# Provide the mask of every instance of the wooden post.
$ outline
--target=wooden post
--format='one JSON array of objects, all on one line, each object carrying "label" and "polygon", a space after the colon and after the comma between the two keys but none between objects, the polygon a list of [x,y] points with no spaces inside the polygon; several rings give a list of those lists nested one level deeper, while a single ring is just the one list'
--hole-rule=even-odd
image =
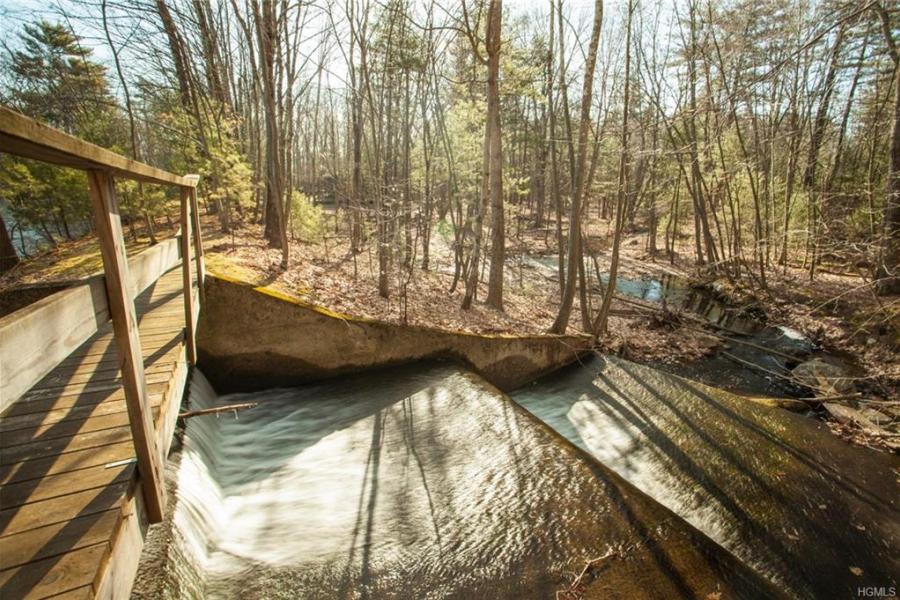
[{"label": "wooden post", "polygon": [[151,412],[147,397],[144,369],[136,312],[130,290],[130,278],[118,207],[112,179],[106,172],[88,170],[88,177],[96,228],[102,255],[109,308],[114,331],[115,340],[121,364],[121,374],[129,419],[147,511],[150,522],[160,522],[163,518],[165,503],[164,480]]},{"label": "wooden post", "polygon": [[185,324],[185,338],[187,357],[189,364],[196,364],[196,352],[194,315],[190,249],[191,245],[191,222],[190,213],[191,203],[190,199],[192,188],[186,187],[181,187],[181,235],[180,244],[182,265]]},{"label": "wooden post", "polygon": [[[205,293],[204,282],[205,278],[204,255],[202,244],[202,235],[200,223],[198,204],[196,186],[195,182],[195,186],[190,189],[191,211],[193,230],[193,240],[195,257],[197,274],[197,281],[201,304],[205,299]],[[189,175],[185,178],[192,179],[196,182],[200,179],[198,175]]]}]

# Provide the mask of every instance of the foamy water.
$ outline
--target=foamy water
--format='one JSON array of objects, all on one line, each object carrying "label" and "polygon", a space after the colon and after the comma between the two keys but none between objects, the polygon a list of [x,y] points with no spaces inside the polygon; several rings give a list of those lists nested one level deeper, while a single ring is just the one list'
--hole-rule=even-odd
[{"label": "foamy water", "polygon": [[237,413],[189,418],[179,467],[168,570],[175,573],[168,596],[203,598],[511,598],[550,597],[569,583],[587,560],[614,551],[623,557],[604,572],[603,586],[665,598],[690,588],[700,594],[733,587],[753,598],[760,583],[732,559],[682,522],[585,457],[491,387],[457,368],[420,366],[300,388],[219,397],[197,371],[190,390],[192,409],[254,401],[260,406]]}]

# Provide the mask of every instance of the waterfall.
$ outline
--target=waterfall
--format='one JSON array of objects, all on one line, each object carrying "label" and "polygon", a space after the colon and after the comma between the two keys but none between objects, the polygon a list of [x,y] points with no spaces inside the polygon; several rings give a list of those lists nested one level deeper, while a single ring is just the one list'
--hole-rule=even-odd
[{"label": "waterfall", "polygon": [[[175,499],[176,507],[172,516],[173,534],[169,563],[175,575],[173,582],[178,586],[177,597],[204,599],[205,575],[208,571],[211,549],[215,547],[218,533],[223,525],[224,501],[216,470],[219,459],[221,429],[219,419],[212,417],[187,419],[180,463],[175,478]],[[196,368],[192,375],[189,392],[189,402],[192,409],[210,408],[219,404],[219,397],[207,378]]]},{"label": "waterfall", "polygon": [[219,396],[196,369],[189,391],[192,410],[253,401],[258,406],[239,412],[188,418],[179,459],[169,463],[174,495],[165,565],[165,589],[152,598],[341,598],[552,597],[589,558],[627,550],[629,560],[610,565],[603,581],[636,598],[649,588],[662,598],[676,589],[645,542],[648,535],[686,561],[698,590],[723,588],[731,597],[758,597],[761,582],[710,541],[590,459],[491,386],[461,368],[443,365],[418,364],[292,388]]}]

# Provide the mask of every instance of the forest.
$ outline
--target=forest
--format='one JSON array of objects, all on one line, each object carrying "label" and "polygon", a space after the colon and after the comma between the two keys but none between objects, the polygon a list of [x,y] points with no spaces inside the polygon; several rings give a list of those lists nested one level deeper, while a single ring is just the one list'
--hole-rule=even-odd
[{"label": "forest", "polygon": [[[784,0],[564,2],[345,0],[300,3],[283,0],[68,0],[44,11],[23,0],[4,9],[1,103],[63,131],[172,172],[199,174],[205,226],[213,251],[263,279],[326,304],[405,322],[452,324],[461,329],[607,333],[613,294],[606,289],[624,273],[673,270],[778,307],[796,301],[788,294],[809,289],[805,302],[842,322],[852,320],[846,336],[896,345],[900,282],[900,8],[884,1]],[[51,258],[92,229],[84,174],[4,155],[0,160],[2,263],[7,279],[21,279],[24,263],[48,252]],[[152,242],[172,227],[178,199],[170,191],[126,181],[117,189],[131,235]],[[535,276],[532,256],[546,257],[554,273]]]},{"label": "forest", "polygon": [[900,560],[900,8],[898,0],[0,0],[0,594],[1,598],[232,598],[246,600],[313,598],[691,598],[896,598]]}]

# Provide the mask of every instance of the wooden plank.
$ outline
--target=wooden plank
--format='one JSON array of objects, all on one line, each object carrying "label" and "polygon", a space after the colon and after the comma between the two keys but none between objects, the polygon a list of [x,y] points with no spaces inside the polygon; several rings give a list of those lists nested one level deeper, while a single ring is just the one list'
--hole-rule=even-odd
[{"label": "wooden plank", "polygon": [[[114,391],[124,384],[122,378],[118,378],[86,383],[75,383],[67,385],[51,386],[34,388],[27,393],[26,400],[44,399],[70,395],[81,396],[81,394],[105,391]],[[147,384],[164,382],[168,381],[167,377],[165,373],[150,373],[145,380]]]},{"label": "wooden plank", "polygon": [[92,586],[85,586],[65,592],[61,594],[57,594],[47,597],[47,600],[90,600],[93,596],[93,590]]},{"label": "wooden plank", "polygon": [[[120,369],[115,360],[108,362],[82,365],[77,367],[68,367],[54,370],[40,383],[35,386],[34,390],[62,387],[79,384],[98,383],[104,381],[116,381],[120,375]],[[144,368],[146,374],[173,370],[173,364],[182,344],[177,338],[173,338],[167,346],[156,350],[157,356],[152,362],[148,360]]]},{"label": "wooden plank", "polygon": [[111,542],[111,551],[98,570],[94,583],[96,593],[95,598],[99,600],[116,600],[130,596],[147,530],[148,524],[144,516],[146,512],[143,502],[145,495],[140,492],[140,483],[132,491],[122,508],[123,518]]},{"label": "wooden plank", "polygon": [[199,214],[196,186],[190,189],[190,195],[192,222],[192,228],[197,277],[197,284],[201,305],[205,300],[205,290],[204,283],[205,277],[204,254],[202,242],[202,233]]},{"label": "wooden plank", "polygon": [[146,505],[151,522],[159,522],[163,518],[165,502],[164,478],[148,401],[141,346],[134,303],[131,295],[127,260],[113,181],[109,175],[101,171],[89,171],[88,176],[96,230],[103,260],[109,307],[118,353],[122,360],[122,380],[129,417],[131,433],[138,461],[138,468],[144,482],[143,489],[146,496]]},{"label": "wooden plank", "polygon": [[37,502],[74,493],[128,481],[134,475],[134,463],[127,463],[109,467],[104,465],[56,475],[49,475],[40,479],[3,486],[0,490],[0,508],[7,509],[33,502]]},{"label": "wooden plank", "polygon": [[[180,331],[174,332],[147,334],[142,330],[141,337],[143,345],[142,352],[142,357],[145,362],[145,366],[149,366],[149,361],[158,350],[164,345],[171,342],[181,342],[183,338],[183,332]],[[91,352],[76,356],[74,355],[60,363],[57,368],[65,368],[75,366],[86,365],[118,364],[118,357],[114,356],[109,356],[106,352],[96,353]],[[148,344],[153,341],[153,345]]]},{"label": "wooden plank", "polygon": [[[0,598],[7,600],[35,600],[59,594],[71,592],[91,583],[98,566],[109,550],[109,545],[105,542],[61,555],[48,558],[28,564],[23,568],[16,568],[0,571]],[[52,577],[45,576],[52,571]]]},{"label": "wooden plank", "polygon": [[[150,290],[150,295],[155,295],[160,284],[160,278],[176,266],[179,261],[179,255],[180,235],[164,240],[128,259],[129,272],[131,276],[130,284],[132,294],[136,297],[143,298],[147,296],[144,292]],[[156,286],[150,289],[156,282]]]},{"label": "wooden plank", "polygon": [[192,364],[196,364],[196,355],[195,330],[193,303],[192,282],[190,252],[191,245],[190,240],[191,221],[190,216],[190,194],[193,188],[181,187],[180,211],[181,225],[182,231],[181,242],[183,307],[185,330],[185,340],[188,361]]},{"label": "wooden plank", "polygon": [[[78,353],[82,344],[97,332],[112,332],[107,323],[109,318],[104,277],[96,276],[79,285],[58,292],[0,319],[0,412],[13,403],[60,362]],[[129,259],[129,272],[133,277],[132,289],[137,294],[144,292],[157,280],[161,283],[139,298],[148,305],[168,294],[172,295],[172,316],[180,313],[181,279],[164,277],[180,260],[178,255],[180,239],[168,239]],[[165,287],[157,290],[163,282]]]},{"label": "wooden plank", "polygon": [[178,361],[176,370],[173,374],[173,379],[159,408],[156,425],[158,436],[157,441],[163,456],[167,456],[170,448],[184,391],[186,385],[189,368],[185,359],[185,355],[182,355],[182,359]]},{"label": "wooden plank", "polygon": [[[59,381],[67,384],[85,382],[92,379],[96,380],[102,378],[115,378],[119,370],[118,359],[107,357],[105,359],[93,358],[80,363],[59,365],[44,381],[48,384],[57,385]],[[157,348],[150,356],[153,360],[144,359],[145,373],[154,369],[158,371],[166,367],[172,369],[171,365],[175,360],[182,344],[180,336],[176,335],[164,346]]]},{"label": "wooden plank", "polygon": [[[70,408],[76,405],[80,407],[96,404],[106,401],[113,401],[124,400],[124,392],[120,386],[113,384],[110,389],[80,394],[39,394],[21,400],[12,406],[5,414],[4,418],[10,416],[31,414],[54,410]],[[148,390],[150,397],[164,393],[166,389],[166,383],[154,383],[148,382]]]},{"label": "wooden plank", "polygon": [[0,438],[0,448],[8,448],[38,441],[46,441],[64,438],[69,438],[86,433],[119,427],[128,426],[128,412],[120,412],[106,415],[90,416],[79,419],[72,419],[46,424],[33,428],[26,428],[4,433]]},{"label": "wooden plank", "polygon": [[28,389],[53,369],[56,365],[93,334],[108,317],[105,293],[101,280],[73,288],[60,291],[0,320],[0,411],[12,404]]},{"label": "wooden plank", "polygon": [[[101,355],[107,354],[112,343],[112,340],[103,339],[95,343],[94,342],[89,346],[71,355],[71,359],[77,359],[83,357]],[[157,346],[150,345],[154,342],[163,343],[172,338],[172,333],[168,332],[161,331],[157,332],[149,332],[147,336],[142,335],[142,342],[147,341],[147,345],[142,349],[142,356],[145,358],[157,350]],[[179,333],[175,333],[176,338]],[[145,337],[150,339],[144,340]]]},{"label": "wooden plank", "polygon": [[197,184],[197,178],[180,176],[130,159],[40,123],[6,107],[0,107],[0,146],[3,152],[51,163],[87,170],[104,170],[125,178],[160,184],[167,184],[192,187]]},{"label": "wooden plank", "polygon": [[18,507],[0,510],[0,540],[9,535],[33,529],[54,523],[66,522],[75,518],[98,513],[121,506],[124,494],[131,483],[126,482],[74,493],[59,497],[31,503]]},{"label": "wooden plank", "polygon": [[0,464],[9,465],[20,462],[55,456],[60,454],[104,446],[130,440],[130,426],[121,427],[86,433],[74,437],[45,440],[40,440],[7,448],[0,448]]},{"label": "wooden plank", "polygon": [[44,526],[2,538],[3,551],[0,555],[0,570],[4,570],[99,543],[108,541],[121,518],[121,510],[117,507],[107,511],[77,518],[70,521]]},{"label": "wooden plank", "polygon": [[[85,406],[80,405],[67,408],[55,409],[0,418],[0,435],[24,429],[36,429],[51,424],[71,420],[80,420],[85,418],[126,412],[127,408],[123,399],[118,399]],[[151,407],[158,408],[163,395],[150,393],[149,398]]]},{"label": "wooden plank", "polygon": [[[129,419],[127,411],[101,415],[91,415],[77,419],[69,419],[41,425],[34,428],[20,429],[4,433],[0,438],[0,448],[4,449],[34,442],[70,438],[88,433],[121,427],[129,425]],[[154,421],[157,414],[158,408],[152,406],[148,407],[153,413]]]},{"label": "wooden plank", "polygon": [[129,440],[71,452],[65,454],[24,461],[7,465],[0,465],[0,484],[6,485],[22,481],[26,481],[60,473],[69,472],[130,459],[134,457],[133,445]]}]

